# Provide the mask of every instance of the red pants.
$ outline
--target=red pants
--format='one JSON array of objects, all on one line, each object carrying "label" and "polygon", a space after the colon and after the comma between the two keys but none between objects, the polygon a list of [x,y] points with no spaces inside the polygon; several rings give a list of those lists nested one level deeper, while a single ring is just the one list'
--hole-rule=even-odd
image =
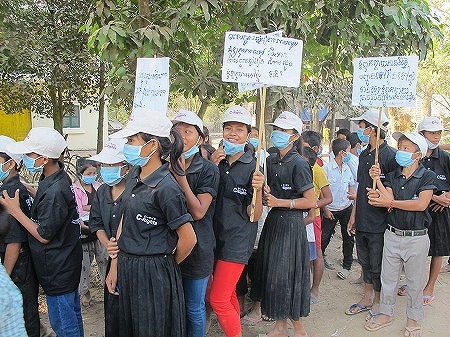
[{"label": "red pants", "polygon": [[238,300],[236,294],[236,285],[239,279],[245,265],[239,263],[229,262],[221,260],[217,260],[213,275],[213,281],[211,286],[210,299],[210,303],[212,308],[216,314],[224,332],[227,337],[234,337],[240,334],[242,330],[240,322],[240,309]]}]

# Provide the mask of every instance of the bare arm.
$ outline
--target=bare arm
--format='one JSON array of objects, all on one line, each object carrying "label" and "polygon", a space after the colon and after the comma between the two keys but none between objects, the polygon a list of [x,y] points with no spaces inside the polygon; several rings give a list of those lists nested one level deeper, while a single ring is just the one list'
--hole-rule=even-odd
[{"label": "bare arm", "polygon": [[175,174],[174,175],[176,179],[183,191],[185,195],[187,201],[187,205],[189,212],[192,216],[194,220],[198,220],[202,219],[205,215],[212,201],[212,196],[208,193],[204,193],[196,195],[193,193],[188,183],[186,176],[179,176]]},{"label": "bare arm", "polygon": [[12,270],[13,270],[19,256],[22,243],[8,243],[6,246],[5,254],[4,259],[4,266],[8,275],[11,276]]},{"label": "bare arm", "polygon": [[178,264],[182,262],[190,253],[194,247],[197,242],[197,238],[192,226],[191,223],[188,222],[178,227],[176,231],[178,235],[178,241],[175,252],[175,260]]}]

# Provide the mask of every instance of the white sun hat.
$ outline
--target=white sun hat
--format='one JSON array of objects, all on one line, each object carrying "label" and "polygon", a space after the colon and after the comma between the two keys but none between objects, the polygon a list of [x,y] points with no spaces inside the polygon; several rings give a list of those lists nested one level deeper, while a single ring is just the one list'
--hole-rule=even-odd
[{"label": "white sun hat", "polygon": [[246,109],[240,106],[235,105],[229,108],[225,111],[224,116],[223,123],[230,122],[239,122],[251,126],[252,122],[252,117],[249,111]]},{"label": "white sun hat", "polygon": [[303,123],[300,117],[297,115],[291,112],[287,111],[283,111],[274,121],[273,123],[266,123],[266,125],[272,125],[280,128],[283,129],[289,130],[290,129],[295,129],[298,133],[302,134]]},{"label": "white sun hat", "polygon": [[10,152],[16,154],[25,154],[34,152],[36,154],[50,158],[59,158],[61,154],[67,146],[67,144],[63,136],[59,132],[52,128],[48,127],[36,127],[31,129],[23,141],[8,144],[6,149]]},{"label": "white sun hat", "polygon": [[393,132],[392,137],[397,141],[403,136],[405,137],[418,146],[421,153],[421,158],[422,158],[427,154],[428,146],[425,137],[416,132],[405,133],[399,132]]},{"label": "white sun hat", "polygon": [[6,154],[18,164],[20,164],[22,157],[20,154],[15,154],[7,150],[6,148],[8,144],[14,143],[17,142],[13,139],[9,137],[2,135],[0,135],[0,152],[2,152]]},{"label": "white sun hat", "polygon": [[127,142],[127,138],[116,138],[111,140],[107,143],[106,143],[101,152],[87,159],[94,161],[106,164],[114,164],[122,162],[126,160],[123,153],[124,144]]},{"label": "white sun hat", "polygon": [[160,112],[153,110],[144,108],[146,109],[138,109],[133,112],[130,116],[129,120],[125,127],[121,130],[110,135],[109,138],[126,138],[137,134],[141,132],[144,133],[160,137],[165,137],[169,138],[171,129],[173,125],[169,118],[164,114]]},{"label": "white sun hat", "polygon": [[197,126],[202,133],[203,133],[203,123],[201,119],[195,112],[188,110],[180,110],[177,115],[172,121],[174,125],[181,122],[184,123],[191,125]]},{"label": "white sun hat", "polygon": [[[356,122],[365,121],[375,126],[379,125],[378,124],[379,110],[375,108],[371,108],[367,110],[359,117],[350,118],[350,120]],[[383,111],[381,114],[381,124],[380,128],[385,131],[387,131],[387,126],[389,122],[387,117]]]},{"label": "white sun hat", "polygon": [[437,131],[443,131],[445,130],[442,124],[440,119],[436,117],[429,116],[422,119],[422,120],[418,125],[418,130],[419,132],[424,131],[428,131],[432,132]]}]

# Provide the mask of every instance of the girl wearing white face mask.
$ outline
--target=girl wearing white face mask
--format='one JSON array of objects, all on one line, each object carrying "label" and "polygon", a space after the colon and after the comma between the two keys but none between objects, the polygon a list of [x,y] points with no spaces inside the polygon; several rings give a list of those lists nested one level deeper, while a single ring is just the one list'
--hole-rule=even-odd
[{"label": "girl wearing white face mask", "polygon": [[428,232],[430,240],[430,248],[429,255],[431,259],[429,278],[423,292],[423,302],[425,306],[430,303],[435,299],[434,292],[434,288],[442,263],[442,256],[446,256],[450,255],[450,166],[450,154],[439,148],[442,133],[444,129],[440,120],[435,117],[426,117],[418,124],[418,130],[426,139],[428,146],[428,150],[426,155],[422,160],[423,165],[428,169],[434,171],[437,177],[436,182],[437,189],[434,192],[430,206],[430,212],[432,219]]},{"label": "girl wearing white face mask", "polygon": [[193,219],[188,210],[185,195],[173,176],[165,159],[170,155],[170,167],[176,175],[186,174],[178,161],[183,151],[183,143],[180,135],[172,129],[172,122],[165,116],[158,112],[145,109],[134,112],[126,126],[121,130],[109,136],[113,138],[127,138],[123,153],[126,160],[134,166],[128,174],[125,190],[123,194],[123,216],[118,228],[117,241],[119,251],[111,245],[108,250],[112,259],[111,266],[106,282],[110,294],[119,294],[119,337],[158,336],[165,337],[178,336],[182,337],[186,336],[185,309],[181,273],[178,265],[189,255],[196,243],[196,236],[191,223]]}]

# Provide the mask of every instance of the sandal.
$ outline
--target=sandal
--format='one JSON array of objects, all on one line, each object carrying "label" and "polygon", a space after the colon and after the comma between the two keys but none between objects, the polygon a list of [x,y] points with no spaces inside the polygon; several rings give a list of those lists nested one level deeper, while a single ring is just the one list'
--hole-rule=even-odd
[{"label": "sandal", "polygon": [[350,270],[343,268],[343,269],[337,272],[337,277],[343,280],[347,279],[351,272],[350,271]]},{"label": "sandal", "polygon": [[251,325],[255,325],[261,322],[263,319],[260,315],[259,319],[258,317],[252,317],[248,315],[250,314],[245,314],[241,319],[241,321],[245,324]]},{"label": "sandal", "polygon": [[382,323],[377,322],[375,319],[371,319],[364,325],[365,329],[372,332],[372,331],[376,331],[388,326],[392,324],[393,320],[394,319],[390,319],[389,321]]},{"label": "sandal", "polygon": [[[355,315],[364,312],[368,311],[373,307],[369,306],[367,307],[361,304],[357,303],[353,304],[345,311],[346,316],[347,315]],[[357,309],[356,311],[352,311],[355,309]]]},{"label": "sandal", "polygon": [[421,336],[421,332],[422,328],[421,326],[411,327],[406,326],[405,329],[404,336],[406,337],[410,337],[413,332],[417,331],[419,332],[418,336]]},{"label": "sandal", "polygon": [[405,283],[405,285],[402,285],[398,290],[397,295],[400,296],[406,296],[408,291],[408,287]]},{"label": "sandal", "polygon": [[262,315],[262,320],[268,322],[273,322],[276,320],[268,317],[269,316],[264,315]]}]

